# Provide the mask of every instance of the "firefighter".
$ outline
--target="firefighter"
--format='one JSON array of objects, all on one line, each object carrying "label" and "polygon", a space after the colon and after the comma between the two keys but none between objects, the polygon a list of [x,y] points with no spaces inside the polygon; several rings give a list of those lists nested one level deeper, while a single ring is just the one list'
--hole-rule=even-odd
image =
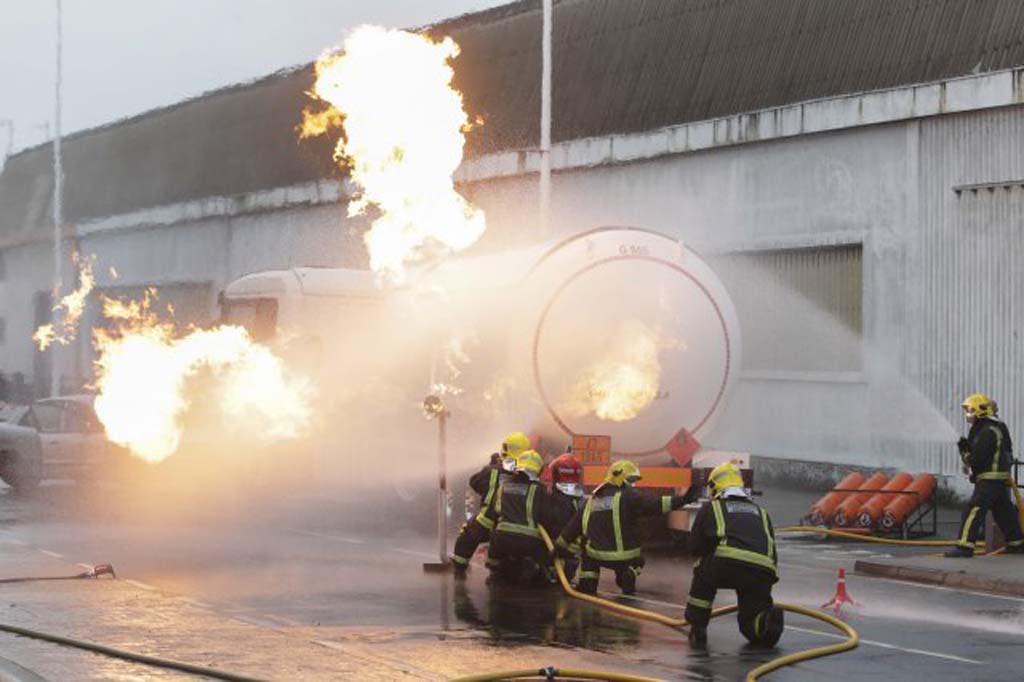
[{"label": "firefighter", "polygon": [[464,577],[470,562],[479,545],[488,542],[494,525],[486,513],[501,482],[514,474],[516,456],[532,447],[528,438],[523,432],[512,432],[505,437],[501,444],[501,453],[492,453],[490,463],[470,478],[470,488],[481,497],[479,513],[463,525],[455,543],[451,559],[456,578]]},{"label": "firefighter", "polygon": [[[552,461],[548,467],[552,480],[550,526],[545,526],[551,537],[558,537],[568,525],[579,510],[583,499],[582,466],[570,449]],[[573,543],[568,548],[572,556],[562,563],[567,579],[571,581],[574,577],[578,566],[580,550],[579,544]]]},{"label": "firefighter", "polygon": [[1007,426],[996,418],[998,408],[995,402],[983,394],[972,394],[961,403],[966,419],[971,426],[967,438],[961,438],[958,445],[965,472],[974,486],[973,494],[964,513],[957,544],[944,555],[955,558],[968,558],[973,556],[975,543],[982,534],[987,513],[991,511],[995,521],[1006,538],[1006,553],[1024,553],[1024,540],[1017,511],[1010,500],[1011,468],[1013,459],[1011,438]]},{"label": "firefighter", "polygon": [[540,569],[540,577],[551,583],[553,576],[549,555],[537,526],[550,524],[550,498],[539,478],[544,465],[542,457],[535,450],[526,450],[518,455],[515,461],[515,473],[513,477],[501,482],[486,512],[487,519],[492,522],[494,528],[489,549],[489,557],[492,561],[492,575],[509,579],[515,582],[528,582],[538,575],[535,569]]},{"label": "firefighter", "polygon": [[639,523],[641,517],[665,514],[688,503],[695,490],[692,486],[685,496],[646,496],[635,490],[635,483],[641,479],[639,467],[633,461],[621,460],[611,465],[604,481],[587,500],[558,538],[555,548],[560,557],[572,559],[572,546],[583,538],[582,558],[577,590],[593,595],[597,590],[601,567],[609,568],[615,572],[617,586],[627,595],[635,593],[636,581],[645,563],[642,553]]},{"label": "firefighter", "polygon": [[772,647],[781,637],[784,626],[784,612],[774,605],[771,594],[772,586],[777,580],[777,555],[772,525],[768,513],[750,500],[745,490],[740,470],[735,464],[728,462],[713,469],[708,478],[712,499],[700,508],[692,526],[689,543],[690,552],[700,557],[694,568],[685,614],[690,626],[689,638],[692,645],[703,648],[707,641],[706,630],[717,589],[732,589],[736,591],[738,603],[738,620],[740,632],[754,645]]}]

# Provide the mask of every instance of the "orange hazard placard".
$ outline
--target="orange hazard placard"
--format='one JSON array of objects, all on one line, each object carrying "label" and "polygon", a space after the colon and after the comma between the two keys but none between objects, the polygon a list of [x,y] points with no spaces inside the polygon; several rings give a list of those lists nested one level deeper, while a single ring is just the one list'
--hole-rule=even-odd
[{"label": "orange hazard placard", "polygon": [[611,436],[574,435],[572,445],[574,453],[583,465],[602,465],[606,466],[610,464],[611,446]]}]

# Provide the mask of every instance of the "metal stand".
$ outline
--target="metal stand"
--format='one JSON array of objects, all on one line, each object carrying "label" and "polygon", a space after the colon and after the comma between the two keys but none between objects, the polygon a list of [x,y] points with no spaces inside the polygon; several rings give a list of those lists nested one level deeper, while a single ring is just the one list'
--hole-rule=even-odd
[{"label": "metal stand", "polygon": [[449,413],[439,397],[431,395],[424,400],[423,407],[427,418],[436,418],[438,423],[438,479],[439,483],[438,498],[438,528],[439,562],[424,562],[423,567],[424,571],[435,573],[449,571],[451,567],[447,551],[447,517],[448,497],[446,475],[446,424]]}]

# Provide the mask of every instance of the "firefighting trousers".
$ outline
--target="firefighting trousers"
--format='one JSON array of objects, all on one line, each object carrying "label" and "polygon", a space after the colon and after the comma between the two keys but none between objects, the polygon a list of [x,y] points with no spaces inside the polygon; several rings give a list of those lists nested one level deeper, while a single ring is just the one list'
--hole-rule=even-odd
[{"label": "firefighting trousers", "polygon": [[775,575],[755,566],[710,556],[702,559],[695,565],[684,618],[698,627],[706,627],[717,591],[721,589],[732,589],[737,593],[738,609],[737,617],[740,632],[752,643],[772,647],[782,635],[781,611],[773,610],[772,586],[776,580]]},{"label": "firefighting trousers", "polygon": [[480,544],[488,542],[491,534],[489,530],[480,524],[474,517],[463,525],[455,542],[451,559],[457,570],[467,568],[472,558]]},{"label": "firefighting trousers", "polygon": [[588,594],[595,594],[598,586],[601,567],[614,571],[617,585],[624,593],[631,594],[635,591],[636,581],[640,574],[645,563],[644,557],[618,561],[598,560],[588,555],[584,549],[581,560],[577,589],[581,592]]},{"label": "firefighting trousers", "polygon": [[496,531],[491,538],[488,565],[494,576],[513,582],[529,582],[536,578],[550,583],[554,581],[553,562],[545,544],[541,538],[514,533]]},{"label": "firefighting trousers", "polygon": [[991,510],[995,521],[1003,533],[1008,546],[1017,546],[1024,545],[1024,541],[1016,509],[1011,500],[1009,487],[1002,480],[981,480],[976,482],[972,496],[963,514],[957,544],[962,547],[973,550],[976,541],[984,536],[984,525],[987,514]]}]

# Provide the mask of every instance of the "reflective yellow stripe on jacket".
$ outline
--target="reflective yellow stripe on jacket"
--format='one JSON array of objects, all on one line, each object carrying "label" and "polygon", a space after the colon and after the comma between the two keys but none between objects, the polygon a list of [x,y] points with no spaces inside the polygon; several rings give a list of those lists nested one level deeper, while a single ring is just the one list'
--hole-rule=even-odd
[{"label": "reflective yellow stripe on jacket", "polygon": [[[500,521],[497,525],[496,530],[500,532],[505,532],[519,534],[534,537],[541,537],[536,527],[533,512],[534,497],[537,489],[537,485],[531,485],[527,494],[525,511],[527,524],[526,525],[514,523],[507,521]],[[500,515],[500,492],[501,488],[499,486],[499,496],[497,504],[497,510]]]},{"label": "reflective yellow stripe on jacket", "polygon": [[[611,506],[613,531],[615,550],[601,550],[593,547],[592,543],[588,540],[585,551],[592,558],[604,561],[623,561],[637,558],[642,555],[642,547],[624,549],[621,521],[621,503],[622,491],[614,493]],[[583,517],[583,530],[586,537],[592,508],[593,498],[587,501]]]},{"label": "reflective yellow stripe on jacket", "polygon": [[500,475],[499,469],[492,469],[490,475],[488,490],[481,504],[481,508],[476,517],[477,522],[482,526],[489,530],[493,530],[494,526],[494,522],[486,516],[486,512],[491,502],[498,487],[498,482]]},{"label": "reflective yellow stripe on jacket", "polygon": [[716,530],[719,541],[714,553],[716,557],[736,560],[756,565],[767,569],[775,574],[776,568],[771,552],[774,542],[768,528],[767,513],[761,509],[762,520],[768,540],[768,555],[748,550],[732,547],[727,544],[726,526],[720,500],[713,500],[711,503],[715,518]]},{"label": "reflective yellow stripe on jacket", "polygon": [[989,426],[987,428],[994,430],[996,437],[996,446],[989,471],[981,473],[977,476],[977,480],[1009,480],[1011,476],[1009,471],[1001,471],[999,468],[1002,452],[1003,434],[1001,429],[997,427]]}]

